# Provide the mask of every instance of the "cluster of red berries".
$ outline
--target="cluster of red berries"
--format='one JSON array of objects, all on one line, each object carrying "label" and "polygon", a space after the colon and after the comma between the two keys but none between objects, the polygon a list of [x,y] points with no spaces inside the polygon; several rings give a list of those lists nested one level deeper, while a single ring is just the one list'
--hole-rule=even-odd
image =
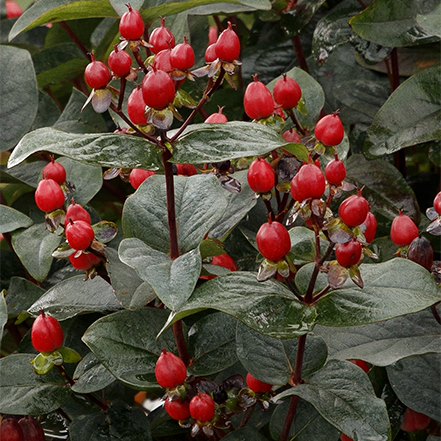
[{"label": "cluster of red berries", "polygon": [[63,347],[64,339],[64,332],[58,320],[52,317],[47,315],[42,311],[38,317],[34,321],[31,332],[31,339],[33,347],[40,353],[51,353]]},{"label": "cluster of red berries", "polygon": [[53,158],[52,158],[51,162],[44,167],[43,172],[43,178],[39,183],[35,193],[35,201],[39,209],[44,212],[49,213],[64,207],[65,201],[65,195],[61,186],[66,183],[66,171],[62,164],[55,162]]},{"label": "cluster of red berries", "polygon": [[45,441],[45,435],[43,429],[36,419],[29,416],[18,419],[9,417],[0,419],[0,440],[5,441]]}]

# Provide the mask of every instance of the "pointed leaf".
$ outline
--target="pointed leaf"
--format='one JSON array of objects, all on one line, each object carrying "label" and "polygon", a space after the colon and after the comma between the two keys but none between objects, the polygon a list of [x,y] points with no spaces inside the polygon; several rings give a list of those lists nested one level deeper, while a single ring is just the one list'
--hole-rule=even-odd
[{"label": "pointed leaf", "polygon": [[25,228],[31,226],[33,223],[32,219],[27,216],[19,211],[7,206],[2,204],[0,207],[0,233],[5,233],[13,231],[19,228]]}]

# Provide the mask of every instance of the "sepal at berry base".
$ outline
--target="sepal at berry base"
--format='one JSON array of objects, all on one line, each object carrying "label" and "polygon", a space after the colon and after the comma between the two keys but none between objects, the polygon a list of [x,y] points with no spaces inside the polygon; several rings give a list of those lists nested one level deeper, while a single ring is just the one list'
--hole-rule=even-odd
[{"label": "sepal at berry base", "polygon": [[75,364],[79,362],[82,358],[80,354],[73,349],[67,347],[63,347],[51,353],[40,353],[32,360],[32,364],[36,373],[39,375],[45,375],[49,373],[55,366],[60,366],[66,363],[69,364]]}]

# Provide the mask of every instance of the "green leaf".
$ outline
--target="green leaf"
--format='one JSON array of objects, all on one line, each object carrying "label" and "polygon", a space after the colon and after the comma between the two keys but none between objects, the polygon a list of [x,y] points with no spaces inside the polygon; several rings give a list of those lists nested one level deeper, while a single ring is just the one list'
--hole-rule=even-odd
[{"label": "green leaf", "polygon": [[[250,328],[239,323],[236,332],[236,349],[239,360],[246,370],[261,381],[274,385],[286,385],[290,380],[294,372],[294,362],[296,358],[298,343],[298,339],[290,340],[281,340],[266,336],[254,331]],[[302,377],[307,378],[314,372],[321,368],[325,364],[327,357],[327,349],[323,339],[319,337],[310,336],[306,348]]]},{"label": "green leaf", "polygon": [[42,308],[51,315],[60,320],[65,320],[81,313],[90,312],[96,312],[113,311],[119,309],[120,305],[115,296],[111,285],[98,276],[90,280],[84,280],[84,276],[78,275],[61,281],[50,289],[27,310],[32,314],[37,315]]},{"label": "green leaf", "polygon": [[190,369],[191,375],[202,376],[208,376],[222,371],[234,365],[237,361],[235,338],[235,330],[236,320],[228,315],[220,313],[215,313],[207,316],[196,322],[189,331],[189,350],[192,355],[192,363]]},{"label": "green leaf", "polygon": [[341,289],[333,291],[317,302],[317,323],[326,326],[334,327],[355,326],[373,323],[420,311],[440,301],[441,297],[441,291],[428,271],[416,263],[405,259],[397,258],[378,264],[361,264],[361,272],[365,287],[361,289],[350,282]]},{"label": "green leaf", "polygon": [[439,326],[429,309],[421,312],[404,316],[383,322],[363,326],[343,328],[334,328],[331,334],[328,328],[319,326],[314,327],[314,333],[321,336],[325,340],[330,352],[330,357],[338,359],[361,359],[377,366],[387,366],[401,359],[409,356],[434,352],[441,353],[441,343],[439,339]]},{"label": "green leaf", "polygon": [[199,164],[209,162],[216,162],[233,159],[263,155],[288,143],[272,128],[256,123],[235,121],[224,124],[191,124],[176,144],[172,161],[176,163],[186,163]]},{"label": "green leaf", "polygon": [[20,228],[25,228],[30,226],[34,223],[29,217],[19,211],[5,205],[1,205],[0,212],[0,233],[5,233],[13,231]]},{"label": "green leaf", "polygon": [[4,328],[8,320],[8,316],[7,305],[5,298],[5,292],[4,290],[0,292],[0,342],[2,341],[3,333]]},{"label": "green leaf", "polygon": [[[233,2],[229,1],[228,3],[232,3],[231,5],[226,2],[221,2],[217,1],[212,4],[208,4],[208,2],[204,2],[207,6],[194,7],[188,12],[192,15],[201,15],[224,14],[228,15],[243,12],[247,12],[261,10],[271,10],[271,5],[270,1],[266,0],[242,0],[237,2]],[[195,5],[202,2],[194,2]]]},{"label": "green leaf", "polygon": [[[417,73],[404,82],[394,91],[375,116],[371,126],[368,130],[368,138],[364,149],[369,155],[376,156],[393,153],[403,148],[435,140],[441,140],[441,128],[439,123],[441,116],[441,66],[436,66]],[[409,107],[410,102],[412,111],[406,112],[402,110]]]},{"label": "green leaf", "polygon": [[31,57],[28,51],[15,47],[2,45],[0,48],[0,76],[2,79],[0,86],[1,105],[0,110],[0,131],[2,134],[2,138],[0,146],[0,151],[4,151],[14,147],[20,139],[31,127],[38,110],[38,93],[35,73]]},{"label": "green leaf", "polygon": [[35,373],[31,362],[35,355],[28,354],[14,354],[0,359],[0,371],[3,373],[0,376],[0,412],[5,414],[28,415],[38,415],[48,413],[57,409],[65,402],[69,395],[69,390],[65,385],[63,378],[59,375],[48,375],[43,377],[39,376]]},{"label": "green leaf", "polygon": [[76,383],[72,386],[72,390],[77,393],[92,393],[103,389],[115,381],[115,377],[100,363],[93,353],[89,352],[78,364],[73,375],[73,379]]},{"label": "green leaf", "polygon": [[[9,315],[14,317],[18,316],[25,311],[43,295],[45,291],[38,286],[21,277],[11,277],[6,300]],[[26,312],[26,318],[28,315]]]},{"label": "green leaf", "polygon": [[441,423],[440,408],[440,403],[439,399],[441,392],[439,379],[441,375],[441,354],[426,354],[405,358],[399,361],[394,365],[387,367],[387,374],[391,385],[401,402],[415,411],[422,413]]},{"label": "green leaf", "polygon": [[117,235],[118,231],[118,227],[114,222],[106,221],[100,221],[92,226],[94,230],[95,234],[95,239],[100,242],[105,244],[111,242]]},{"label": "green leaf", "polygon": [[299,34],[311,20],[318,10],[323,4],[326,0],[299,0],[298,2],[294,3],[295,7],[288,12],[281,15],[281,26],[290,37],[292,37]]},{"label": "green leaf", "polygon": [[[221,218],[227,205],[226,190],[222,189],[216,177],[212,175],[196,175],[189,178],[178,176],[174,178],[176,219],[177,225],[179,247],[180,251],[184,253],[197,247],[211,229]],[[169,232],[167,216],[166,187],[164,176],[155,175],[151,177],[132,195],[128,197],[124,205],[122,222],[125,237],[135,237],[141,240],[153,248],[163,252],[169,252]]]},{"label": "green leaf", "polygon": [[159,298],[168,308],[174,311],[182,307],[191,295],[196,285],[201,271],[202,265],[201,255],[198,248],[182,255],[175,259],[171,259],[168,255],[154,249],[149,246],[140,240],[135,238],[124,239],[119,246],[119,256],[121,261],[137,271],[138,275],[152,287]]},{"label": "green leaf", "polygon": [[38,111],[30,130],[35,130],[39,128],[44,127],[50,126],[55,123],[60,116],[61,112],[51,97],[47,94],[39,90],[39,98]]},{"label": "green leaf", "polygon": [[88,346],[98,359],[115,377],[134,388],[143,389],[155,387],[155,382],[153,374],[158,357],[164,348],[176,353],[176,348],[173,333],[169,330],[157,339],[156,336],[161,329],[167,318],[167,311],[153,308],[148,308],[138,311],[122,311],[103,317],[91,325],[82,338],[83,342]]},{"label": "green leaf", "polygon": [[244,427],[234,431],[222,439],[225,441],[268,441],[257,429],[247,426],[249,427]]},{"label": "green leaf", "polygon": [[334,360],[330,360],[324,368],[314,374],[307,383],[301,384],[278,395],[275,399],[293,395],[296,395],[312,404],[322,417],[345,434],[355,439],[377,441],[387,441],[389,437],[389,421],[385,402],[375,396],[371,382],[365,373],[352,363]]},{"label": "green leaf", "polygon": [[144,139],[133,136],[123,136],[111,133],[91,134],[83,134],[67,133],[51,128],[41,128],[29,133],[23,137],[11,155],[9,160],[8,167],[12,167],[18,164],[34,153],[45,151],[65,156],[74,159],[110,167],[142,168],[153,169],[161,166],[160,157],[154,147]]},{"label": "green leaf", "polygon": [[[315,247],[315,236],[313,231],[305,227],[294,227],[289,230],[291,241],[291,249],[290,254],[293,259],[294,265],[300,265],[309,262],[315,261],[316,252]],[[324,246],[325,250],[327,246],[327,241],[324,240],[320,242]]]},{"label": "green leaf", "polygon": [[426,34],[430,36],[435,36],[441,39],[441,4],[437,4],[433,9],[426,13],[416,15],[416,22],[419,28]]},{"label": "green leaf", "polygon": [[61,355],[64,363],[73,364],[75,364],[79,362],[82,358],[80,354],[76,351],[75,350],[68,347],[63,347],[58,350],[58,351]]},{"label": "green leaf", "polygon": [[364,39],[388,47],[399,47],[417,45],[428,43],[439,40],[424,32],[417,22],[417,16],[423,14],[431,14],[439,4],[437,0],[429,0],[425,2],[421,2],[418,0],[374,0],[364,11],[350,20],[350,24],[354,32]]},{"label": "green leaf", "polygon": [[52,252],[57,248],[61,241],[61,237],[51,233],[47,230],[45,224],[36,224],[25,230],[16,231],[12,235],[12,245],[18,257],[31,276],[38,281],[43,281],[49,273],[52,262]]},{"label": "green leaf", "polygon": [[187,303],[175,314],[171,314],[168,325],[177,320],[204,309],[214,309],[233,316],[258,332],[278,338],[292,338],[306,333],[311,330],[315,317],[315,309],[303,306],[291,292],[282,285],[273,281],[258,282],[255,273],[235,272],[207,282],[196,289]]},{"label": "green leaf", "polygon": [[[295,284],[301,294],[305,295],[308,289],[311,278],[314,270],[315,264],[311,262],[304,265],[297,271],[295,278]],[[324,289],[328,284],[328,278],[326,273],[319,272],[315,285],[314,290],[314,294]]]}]

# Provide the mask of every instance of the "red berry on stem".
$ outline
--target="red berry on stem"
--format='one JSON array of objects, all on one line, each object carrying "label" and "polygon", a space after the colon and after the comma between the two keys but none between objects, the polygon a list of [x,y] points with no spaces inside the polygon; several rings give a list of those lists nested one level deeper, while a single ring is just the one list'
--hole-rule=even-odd
[{"label": "red berry on stem", "polygon": [[156,69],[161,70],[167,73],[171,73],[174,69],[171,63],[171,50],[169,49],[165,49],[156,54],[155,58],[154,63]]},{"label": "red berry on stem", "polygon": [[79,204],[75,203],[75,201],[72,201],[70,205],[68,207],[66,212],[65,221],[65,225],[69,224],[69,219],[76,221],[81,220],[90,224],[92,222],[90,214]]},{"label": "red berry on stem", "polygon": [[216,43],[213,43],[207,47],[205,54],[205,60],[207,63],[211,63],[217,59],[216,47]]},{"label": "red berry on stem", "polygon": [[272,385],[270,384],[265,383],[255,378],[252,374],[248,373],[246,377],[246,382],[248,386],[253,392],[258,393],[267,393],[271,391],[272,389]]},{"label": "red berry on stem", "polygon": [[391,239],[397,246],[401,247],[409,245],[413,240],[419,236],[419,231],[417,226],[409,216],[400,213],[399,216],[395,217],[392,223],[391,230]]},{"label": "red berry on stem", "polygon": [[133,169],[130,174],[129,179],[130,183],[135,190],[137,190],[143,182],[152,176],[155,175],[155,172],[147,170],[141,169]]},{"label": "red berry on stem", "polygon": [[184,383],[187,377],[187,369],[183,361],[178,357],[172,353],[165,350],[163,350],[156,364],[155,370],[155,374],[158,384],[164,388],[174,388]]},{"label": "red berry on stem", "polygon": [[322,197],[326,188],[326,184],[324,176],[320,168],[315,164],[304,164],[299,171],[294,177],[291,182],[291,194],[296,201],[301,202],[307,199],[318,199]]},{"label": "red berry on stem", "polygon": [[17,420],[10,418],[3,418],[0,423],[0,441],[28,441],[24,437],[22,430]]},{"label": "red berry on stem", "polygon": [[354,441],[353,439],[344,434],[342,434],[340,438],[341,441]]},{"label": "red berry on stem", "polygon": [[91,57],[92,61],[86,66],[84,77],[87,84],[93,89],[102,89],[107,86],[111,79],[111,74],[109,69],[104,63],[100,61],[96,61],[94,54],[92,54]]},{"label": "red berry on stem", "polygon": [[164,406],[166,411],[170,417],[174,420],[186,420],[190,417],[189,402],[184,402],[180,400],[175,400],[173,401],[169,398],[167,398]]},{"label": "red berry on stem", "polygon": [[288,77],[284,74],[282,79],[277,82],[274,88],[274,92],[273,92],[275,101],[285,110],[295,108],[300,100],[302,95],[302,91],[298,83],[292,78]]},{"label": "red berry on stem", "polygon": [[134,89],[130,95],[128,99],[128,114],[132,122],[137,125],[147,125],[148,122],[145,113],[146,104],[143,97],[143,90],[139,87]]},{"label": "red berry on stem", "polygon": [[116,45],[115,48],[110,54],[108,59],[108,63],[110,68],[115,75],[119,77],[126,77],[130,72],[132,64],[132,59],[128,53],[123,50],[119,50]]},{"label": "red berry on stem", "polygon": [[440,215],[441,215],[441,192],[440,192],[435,196],[434,200],[433,205],[436,212]]},{"label": "red berry on stem", "polygon": [[253,82],[248,85],[244,95],[244,106],[246,114],[252,119],[262,119],[270,117],[274,112],[274,102],[270,91],[263,83],[258,80],[258,76],[254,75]]},{"label": "red berry on stem", "polygon": [[55,162],[53,158],[52,158],[50,163],[49,163],[44,167],[43,172],[43,179],[51,179],[61,185],[62,184],[66,181],[66,171],[64,167],[61,163]]},{"label": "red berry on stem", "polygon": [[163,50],[173,48],[175,45],[175,38],[173,34],[165,25],[165,21],[164,17],[161,21],[161,26],[153,30],[151,34],[149,39],[149,43],[153,46],[150,50],[155,54],[156,54]]},{"label": "red berry on stem", "polygon": [[351,227],[355,227],[362,224],[365,220],[369,211],[369,204],[367,200],[361,195],[361,191],[358,194],[350,196],[342,202],[339,208],[338,212],[341,219],[347,226]]},{"label": "red berry on stem", "polygon": [[44,179],[39,183],[35,193],[35,201],[38,207],[42,211],[47,212],[51,212],[55,210],[63,207],[65,202],[65,196],[62,189],[58,183],[51,179]]},{"label": "red berry on stem", "polygon": [[[44,441],[46,440],[43,429],[37,421],[29,416],[21,418],[18,422],[23,433],[24,441]],[[4,441],[8,441],[8,437],[4,439],[0,437],[0,440]]]},{"label": "red berry on stem", "polygon": [[336,252],[336,257],[338,262],[341,266],[345,268],[349,268],[353,266],[358,264],[361,258],[362,254],[362,246],[357,240],[353,240],[343,244],[337,244],[335,254]]},{"label": "red berry on stem", "polygon": [[77,258],[74,254],[69,257],[70,262],[74,268],[80,271],[86,271],[99,264],[101,261],[98,257],[91,253],[86,253],[82,252]]},{"label": "red berry on stem", "polygon": [[408,259],[412,260],[425,268],[430,271],[432,267],[434,258],[434,254],[433,249],[430,242],[424,237],[417,237],[409,244],[408,255]]},{"label": "red berry on stem", "polygon": [[86,250],[92,243],[95,237],[94,231],[92,227],[89,223],[80,220],[78,221],[73,221],[72,219],[68,219],[68,223],[65,228],[65,232],[66,238],[69,244],[73,249],[78,250]]},{"label": "red berry on stem", "polygon": [[364,233],[367,243],[372,243],[375,239],[377,231],[378,223],[376,219],[376,218],[372,212],[369,212],[361,226],[365,228]]},{"label": "red berry on stem", "polygon": [[211,45],[217,42],[218,36],[218,30],[217,26],[210,26],[209,31],[208,37],[209,45]]},{"label": "red berry on stem", "polygon": [[177,45],[171,50],[170,61],[173,67],[182,71],[186,71],[190,69],[195,63],[195,55],[194,51],[192,47],[188,42],[187,38],[184,36],[184,42]]},{"label": "red berry on stem", "polygon": [[240,40],[236,33],[233,29],[231,22],[228,22],[228,28],[221,33],[218,38],[216,44],[216,53],[217,57],[223,61],[230,62],[239,59],[240,55]]},{"label": "red berry on stem", "polygon": [[228,122],[228,118],[223,114],[223,107],[220,107],[218,113],[214,113],[209,116],[204,122],[210,124],[224,124]]},{"label": "red berry on stem", "polygon": [[13,19],[18,18],[23,14],[23,10],[17,2],[13,0],[6,0],[6,15],[7,19]]},{"label": "red berry on stem", "polygon": [[212,420],[215,415],[216,406],[214,401],[210,395],[204,393],[200,393],[196,396],[191,399],[189,406],[191,417],[198,421],[203,422],[208,422]]},{"label": "red berry on stem", "polygon": [[300,136],[296,130],[295,129],[291,129],[286,131],[285,131],[282,136],[284,140],[290,143],[298,144],[302,144],[302,140]]},{"label": "red berry on stem", "polygon": [[426,415],[417,412],[409,408],[407,408],[404,414],[403,421],[401,425],[401,429],[405,432],[415,432],[423,430],[427,428],[431,422],[431,418]]},{"label": "red berry on stem", "polygon": [[275,174],[274,170],[268,162],[262,158],[258,158],[252,162],[249,168],[247,177],[249,186],[254,192],[259,193],[268,193],[274,188],[275,184]]},{"label": "red berry on stem", "polygon": [[344,135],[344,128],[340,118],[338,114],[330,114],[332,115],[327,115],[319,120],[316,125],[315,130],[315,135],[318,141],[319,141],[326,146],[334,146],[338,145],[343,141]]},{"label": "red berry on stem", "polygon": [[340,186],[343,181],[346,177],[347,173],[345,165],[338,157],[328,163],[325,169],[326,178],[329,184],[337,186]]},{"label": "red berry on stem", "polygon": [[187,176],[192,176],[198,174],[198,170],[197,169],[194,165],[190,164],[177,164],[176,166],[178,175]]},{"label": "red berry on stem", "polygon": [[281,260],[288,254],[291,249],[291,241],[290,236],[286,228],[279,222],[274,221],[263,224],[258,231],[256,238],[258,248],[261,254],[267,259],[274,262],[277,262]]},{"label": "red berry on stem", "polygon": [[127,40],[138,40],[142,38],[144,33],[145,27],[144,22],[142,16],[139,11],[133,9],[129,3],[128,6],[128,11],[123,14],[120,20],[119,29],[121,36]]},{"label": "red berry on stem", "polygon": [[214,265],[222,267],[227,269],[233,272],[237,271],[238,269],[237,265],[233,258],[227,254],[223,254],[218,256],[213,257],[212,261],[212,265]]},{"label": "red berry on stem", "polygon": [[64,333],[59,321],[52,317],[48,316],[42,311],[33,324],[31,332],[31,338],[33,347],[39,352],[46,353],[50,353],[55,351],[63,346],[64,338]]},{"label": "red berry on stem", "polygon": [[157,110],[161,110],[165,108],[174,101],[175,95],[176,94],[174,82],[166,72],[154,69],[145,76],[142,86],[142,90],[144,101],[147,106]]}]

